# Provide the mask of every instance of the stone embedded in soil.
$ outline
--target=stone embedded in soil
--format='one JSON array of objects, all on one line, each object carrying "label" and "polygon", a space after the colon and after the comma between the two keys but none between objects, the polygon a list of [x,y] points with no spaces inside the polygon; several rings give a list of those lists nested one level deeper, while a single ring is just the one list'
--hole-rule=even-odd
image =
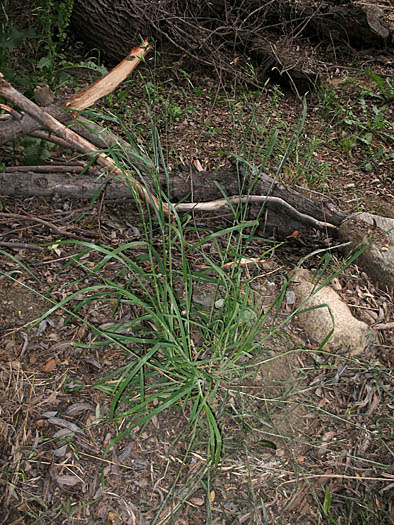
[{"label": "stone embedded in soil", "polygon": [[379,216],[367,213],[362,213],[353,216],[343,222],[340,227],[339,234],[341,240],[351,244],[345,248],[346,253],[355,252],[361,246],[367,246],[363,252],[357,259],[357,264],[364,269],[369,276],[377,282],[382,289],[394,290],[394,219]]},{"label": "stone embedded in soil", "polygon": [[330,286],[326,286],[315,292],[316,285],[312,282],[313,274],[306,269],[298,269],[292,278],[291,288],[295,293],[295,304],[297,308],[301,305],[301,311],[313,307],[317,307],[312,310],[297,315],[296,320],[311,340],[319,344],[325,339],[334,327],[334,331],[324,348],[341,354],[346,352],[353,356],[362,354],[371,345],[377,343],[376,334],[363,322],[356,319],[352,314],[348,306],[342,301],[340,297]]}]

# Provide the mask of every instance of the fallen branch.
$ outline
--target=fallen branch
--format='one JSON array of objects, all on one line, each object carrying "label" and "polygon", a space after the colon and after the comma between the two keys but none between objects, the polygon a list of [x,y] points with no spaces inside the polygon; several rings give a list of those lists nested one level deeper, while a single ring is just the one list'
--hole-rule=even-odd
[{"label": "fallen branch", "polygon": [[[289,188],[279,184],[265,174],[261,175],[253,187],[253,195],[239,195],[239,183],[245,190],[249,185],[248,174],[244,174],[240,182],[240,174],[233,170],[225,170],[217,172],[202,172],[185,175],[172,173],[169,186],[163,177],[161,187],[171,202],[183,202],[174,205],[179,213],[194,213],[197,218],[210,214],[211,219],[214,211],[227,207],[231,215],[232,209],[240,200],[248,203],[248,221],[259,217],[266,234],[275,234],[281,237],[287,237],[297,230],[301,231],[311,227],[319,229],[335,236],[339,225],[347,215],[330,203],[311,199]],[[85,198],[90,199],[102,192],[102,197],[109,201],[133,198],[129,187],[124,182],[124,177],[103,177],[99,168],[91,168],[80,176],[83,167],[78,165],[64,166],[53,166],[30,166],[6,168],[5,173],[0,173],[0,194],[14,195],[24,197],[35,195],[50,197],[55,196],[76,199]],[[145,186],[150,189],[150,180],[146,178]],[[230,197],[222,199],[223,192]],[[191,197],[195,199],[191,202],[187,202]]]},{"label": "fallen branch", "polygon": [[37,250],[41,250],[46,247],[35,244],[23,243],[18,242],[14,242],[0,241],[0,246],[6,248],[18,249],[18,250],[22,249]]},{"label": "fallen branch", "polygon": [[[110,168],[111,173],[127,179],[133,189],[153,207],[164,212],[168,216],[168,206],[164,203],[160,203],[157,198],[140,183],[128,172],[123,172],[109,156],[97,152],[96,146],[73,131],[65,126],[55,118],[19,92],[10,84],[5,81],[3,76],[0,72],[0,94],[31,116],[35,120],[41,124],[44,128],[54,133],[69,144],[69,147],[79,152],[94,156],[96,162],[103,167]],[[94,96],[90,93],[87,99],[82,99],[81,105],[85,104],[90,100],[94,100]],[[102,94],[102,85],[99,90]]]},{"label": "fallen branch", "polygon": [[[40,171],[39,167],[33,166],[29,167],[27,166],[22,168],[19,172],[17,167],[6,168],[6,173],[0,173],[0,194],[5,195],[11,195],[23,197],[36,196],[69,198],[74,199],[91,199],[103,189],[103,194],[106,199],[111,200],[131,198],[131,192],[129,186],[123,182],[115,179],[107,178],[100,178],[99,174],[95,175],[86,173],[82,176],[77,176],[83,169],[76,166],[71,166],[69,171],[65,172],[68,166],[55,166],[50,170],[46,170]],[[75,175],[70,175],[70,173],[75,173]]]},{"label": "fallen branch", "polygon": [[292,216],[306,224],[319,229],[333,229],[337,231],[338,227],[328,222],[320,221],[309,215],[300,212],[281,198],[264,195],[243,195],[239,196],[232,196],[225,199],[219,199],[214,201],[195,203],[196,202],[176,204],[175,208],[179,211],[216,211],[225,208],[230,208],[229,204],[250,203],[263,203],[264,205],[277,204]]},{"label": "fallen branch", "polygon": [[44,140],[60,146],[66,149],[70,147],[70,146],[69,142],[65,141],[66,140],[60,138],[53,134],[44,131],[38,130],[37,131],[33,131],[30,135],[41,140]]},{"label": "fallen branch", "polygon": [[146,39],[142,45],[132,50],[119,64],[103,77],[84,90],[67,100],[65,106],[74,109],[82,110],[88,108],[101,98],[113,92],[119,84],[125,80],[129,75],[139,64],[149,52],[152,48]]},{"label": "fallen branch", "polygon": [[67,236],[75,239],[86,240],[90,240],[86,238],[85,239],[77,235],[67,231],[65,227],[58,227],[52,223],[42,219],[38,217],[28,216],[30,215],[16,214],[12,213],[0,212],[0,218],[2,217],[12,219],[16,219],[34,222],[41,224],[45,226],[56,233],[62,237]]}]

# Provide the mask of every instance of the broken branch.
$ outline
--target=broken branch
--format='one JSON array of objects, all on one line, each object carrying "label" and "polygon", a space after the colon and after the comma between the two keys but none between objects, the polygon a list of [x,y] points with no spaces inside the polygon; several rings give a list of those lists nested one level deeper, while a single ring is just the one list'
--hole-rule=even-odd
[{"label": "broken branch", "polygon": [[152,48],[146,39],[142,45],[136,48],[132,49],[125,59],[124,59],[108,73],[86,89],[73,96],[66,102],[65,106],[74,109],[82,110],[88,108],[101,98],[113,92],[119,84],[125,80],[144,58]]},{"label": "broken branch", "polygon": [[77,151],[90,155],[94,155],[97,163],[104,167],[110,168],[112,173],[117,175],[123,178],[126,177],[130,184],[150,205],[158,210],[162,209],[166,216],[169,212],[167,203],[159,203],[158,199],[152,194],[129,173],[118,168],[113,160],[109,157],[101,153],[97,153],[97,147],[80,136],[57,120],[52,116],[15,89],[12,85],[5,81],[3,76],[0,72],[0,94],[13,103],[28,114],[45,128],[54,133],[67,142],[69,146]]}]

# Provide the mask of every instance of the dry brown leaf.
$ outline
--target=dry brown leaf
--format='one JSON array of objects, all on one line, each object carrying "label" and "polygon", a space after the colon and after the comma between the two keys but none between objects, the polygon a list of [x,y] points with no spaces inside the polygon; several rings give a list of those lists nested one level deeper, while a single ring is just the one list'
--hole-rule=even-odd
[{"label": "dry brown leaf", "polygon": [[78,402],[80,403],[75,403],[68,407],[66,411],[66,415],[71,416],[77,415],[84,411],[89,410],[94,410],[94,406],[90,403],[84,402]]},{"label": "dry brown leaf", "polygon": [[80,483],[83,483],[81,479],[75,476],[71,475],[57,475],[55,474],[54,478],[56,482],[60,485],[69,486],[74,486]]},{"label": "dry brown leaf", "polygon": [[50,358],[45,364],[43,370],[45,372],[51,372],[55,370],[57,365],[57,359],[55,358]]},{"label": "dry brown leaf", "polygon": [[73,432],[82,432],[82,430],[75,424],[62,418],[55,417],[51,417],[47,420],[52,424],[54,424],[61,427],[69,430]]}]

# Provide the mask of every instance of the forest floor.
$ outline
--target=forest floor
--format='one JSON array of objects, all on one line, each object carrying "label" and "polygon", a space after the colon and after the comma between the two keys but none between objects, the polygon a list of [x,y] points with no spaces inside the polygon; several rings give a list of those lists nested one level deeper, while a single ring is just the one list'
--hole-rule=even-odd
[{"label": "forest floor", "polygon": [[[83,286],[97,284],[96,276],[85,273],[101,259],[94,249],[83,255],[83,267],[74,261],[81,248],[76,239],[112,249],[141,238],[141,216],[129,202],[115,203],[5,197],[1,198],[0,241],[31,245],[14,249],[0,244],[0,473],[1,493],[0,524],[148,524],[153,523],[204,524],[276,523],[286,525],[319,523],[381,525],[394,523],[394,480],[393,387],[394,315],[393,298],[353,263],[337,275],[336,289],[356,317],[373,326],[381,322],[389,327],[379,332],[379,343],[363,356],[332,355],[304,335],[291,315],[291,302],[282,301],[272,324],[289,319],[282,331],[261,331],[261,352],[243,357],[244,376],[230,377],[218,387],[214,406],[223,442],[223,453],[215,469],[207,456],[208,435],[203,415],[190,450],[189,405],[174,406],[154,416],[149,424],[113,442],[126,425],[128,419],[110,420],[111,380],[99,381],[128,363],[129,355],[119,345],[94,346],[95,328],[114,320],[114,303],[99,300],[82,304],[77,319],[60,307],[37,323],[43,314]],[[176,64],[170,68],[148,63],[97,107],[96,121],[122,134],[118,119],[134,134],[138,143],[152,154],[152,122],[156,123],[169,173],[176,169],[216,169],[240,157],[255,166],[260,166],[275,133],[278,137],[264,170],[275,174],[302,114],[302,100],[270,82],[264,90],[248,90],[244,85],[222,90],[206,73],[189,75]],[[307,96],[307,119],[280,174],[280,181],[333,203],[349,213],[364,210],[394,218],[393,121],[394,59],[385,53],[351,59],[326,56],[328,67],[321,86]],[[289,270],[320,247],[309,239],[292,238],[273,249],[272,241],[256,236],[248,243],[247,256],[264,258],[256,274],[245,268],[244,275],[270,304],[279,295]],[[37,142],[2,149],[5,165],[29,164],[37,153]],[[75,67],[72,82],[59,89],[62,95],[86,86],[92,79]],[[107,279],[121,273],[121,264],[116,259],[102,269]],[[334,250],[328,271],[335,271],[345,263],[340,252]],[[322,253],[309,256],[306,265],[313,270],[322,263]],[[125,252],[136,260],[143,252],[142,245]],[[65,158],[58,147],[49,151],[53,158]],[[219,239],[212,249],[226,250],[225,240]],[[59,227],[71,243],[59,244]],[[121,306],[116,312],[117,320],[128,314]],[[190,263],[197,269],[205,260],[197,258]],[[46,249],[32,247],[52,242]],[[204,286],[196,292],[209,295]],[[77,384],[96,387],[76,388]]]}]

